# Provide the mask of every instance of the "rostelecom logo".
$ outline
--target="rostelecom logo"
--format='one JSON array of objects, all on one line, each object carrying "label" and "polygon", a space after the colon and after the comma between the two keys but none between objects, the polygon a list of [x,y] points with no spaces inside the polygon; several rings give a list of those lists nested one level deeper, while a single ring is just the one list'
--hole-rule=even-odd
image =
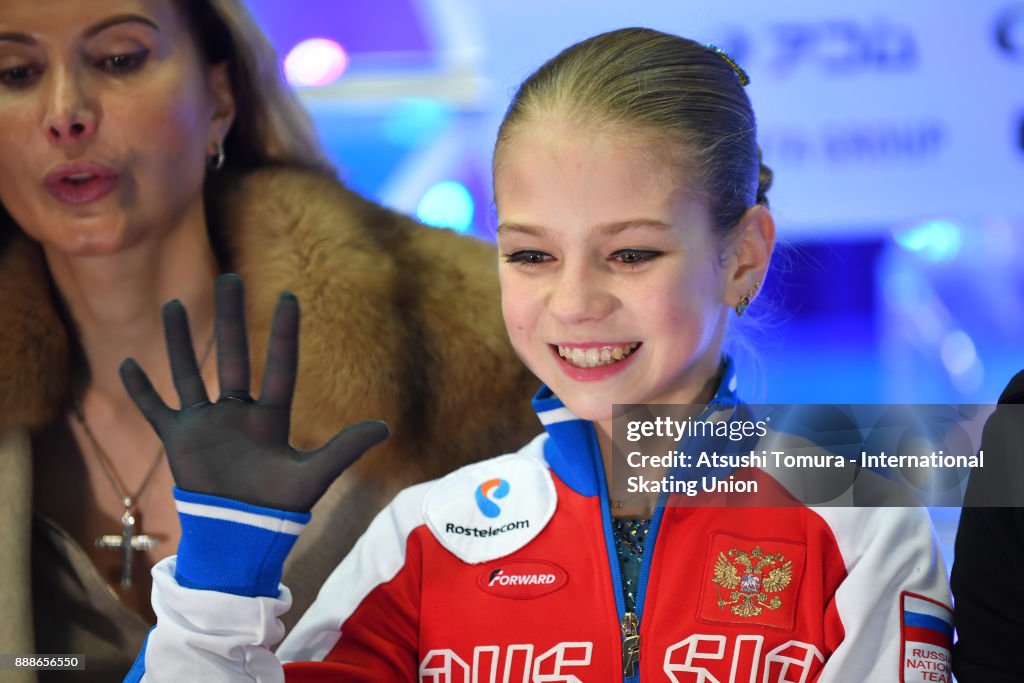
[{"label": "rostelecom logo", "polygon": [[503,499],[509,492],[510,488],[509,484],[505,479],[495,478],[484,482],[476,489],[475,496],[477,505],[482,514],[489,518],[495,518],[499,516],[502,511],[494,499]]}]

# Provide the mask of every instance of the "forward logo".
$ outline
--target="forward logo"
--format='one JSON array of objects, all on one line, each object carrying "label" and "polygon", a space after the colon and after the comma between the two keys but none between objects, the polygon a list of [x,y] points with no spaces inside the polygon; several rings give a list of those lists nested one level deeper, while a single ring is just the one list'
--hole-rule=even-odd
[{"label": "forward logo", "polygon": [[485,592],[500,597],[518,599],[534,599],[555,592],[568,584],[568,574],[563,568],[551,562],[540,560],[508,560],[499,565],[486,568],[478,577],[478,587]]}]

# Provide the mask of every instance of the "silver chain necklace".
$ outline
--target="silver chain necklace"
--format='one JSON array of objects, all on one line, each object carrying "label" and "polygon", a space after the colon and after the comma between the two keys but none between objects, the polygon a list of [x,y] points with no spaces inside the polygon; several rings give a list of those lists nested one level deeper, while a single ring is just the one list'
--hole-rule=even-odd
[{"label": "silver chain necklace", "polygon": [[[162,445],[158,450],[144,477],[134,492],[130,494],[115,471],[109,455],[99,444],[86,420],[81,406],[77,399],[73,403],[73,410],[78,421],[100,463],[105,476],[120,499],[123,507],[123,513],[121,518],[122,528],[120,534],[105,534],[95,539],[95,544],[98,548],[121,551],[122,555],[122,565],[119,585],[123,589],[130,589],[133,585],[132,576],[134,553],[151,549],[159,544],[158,539],[146,534],[135,534],[137,510],[136,504],[166,453]],[[201,370],[212,348],[214,336],[212,333],[198,366]]]}]

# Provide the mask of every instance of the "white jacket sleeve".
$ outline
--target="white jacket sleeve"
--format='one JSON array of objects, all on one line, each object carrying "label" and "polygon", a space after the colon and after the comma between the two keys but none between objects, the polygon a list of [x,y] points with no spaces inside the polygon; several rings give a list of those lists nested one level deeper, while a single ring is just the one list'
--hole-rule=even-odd
[{"label": "white jacket sleeve", "polygon": [[832,528],[847,568],[847,575],[834,596],[834,605],[844,629],[844,638],[824,666],[819,683],[841,683],[849,681],[911,681],[951,680],[950,654],[952,631],[952,612],[947,574],[927,512],[924,508],[884,508],[819,508],[815,510]]},{"label": "white jacket sleeve", "polygon": [[291,605],[291,593],[283,585],[278,598],[241,596],[223,592],[184,588],[175,579],[175,556],[157,563],[153,570],[153,606],[158,619],[158,627],[151,631],[143,652],[145,671],[139,680],[148,683],[198,681],[279,683],[284,680],[282,666],[271,650],[284,636],[284,627],[279,618]]},{"label": "white jacket sleeve", "polygon": [[177,556],[169,557],[154,566],[152,602],[158,621],[125,681],[129,683],[169,681],[284,681],[282,666],[270,648],[284,637],[284,628],[279,618],[291,605],[291,593],[280,583],[284,560],[311,515],[255,506],[231,500],[174,489],[182,531]]}]

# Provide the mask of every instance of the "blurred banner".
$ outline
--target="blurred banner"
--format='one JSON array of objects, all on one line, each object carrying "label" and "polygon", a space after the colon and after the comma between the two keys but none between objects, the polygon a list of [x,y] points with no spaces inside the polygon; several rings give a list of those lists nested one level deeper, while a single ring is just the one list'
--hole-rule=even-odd
[{"label": "blurred banner", "polygon": [[[619,3],[583,2],[529,3],[547,18],[530,26],[528,41],[489,43],[494,49],[537,52],[534,65],[573,40],[614,26],[646,25],[719,45],[733,56],[751,76],[749,91],[759,118],[760,137],[767,163],[776,171],[777,183],[770,196],[777,218],[790,235],[882,231],[898,222],[936,215],[1024,217],[1024,3],[1019,0],[909,0],[898,3],[875,0],[838,4],[790,0],[770,3],[746,2],[717,3],[707,2]],[[514,24],[524,10],[511,10],[504,1],[480,7],[486,25]]]},{"label": "blurred banner", "polygon": [[754,75],[751,91],[760,120],[760,136],[767,161],[779,172],[774,201],[780,220],[791,228],[881,226],[929,215],[999,215],[1024,219],[1024,3],[1001,0],[889,3],[873,0],[851,4],[810,6],[805,2],[772,2],[772,18],[735,21],[745,13],[730,5],[728,17],[711,20],[708,26]]},{"label": "blurred banner", "polygon": [[[880,233],[901,222],[936,216],[1024,218],[1024,0],[909,0],[899,3],[876,0],[839,4],[799,1],[714,3],[709,0],[637,3],[585,0],[383,0],[373,3],[316,0],[250,0],[250,5],[284,58],[302,41],[319,37],[337,42],[344,54],[323,57],[329,64],[319,71],[311,65],[315,87],[302,90],[342,167],[358,175],[368,165],[381,171],[370,179],[355,178],[357,187],[411,212],[432,181],[458,176],[478,205],[489,203],[487,174],[494,133],[513,90],[526,75],[569,44],[599,32],[625,26],[648,26],[720,45],[751,74],[750,93],[758,116],[765,161],[776,171],[776,184],[770,195],[777,220],[789,237]],[[412,155],[394,143],[395,117],[406,117],[411,128],[425,131]],[[483,233],[478,213],[473,231]],[[317,81],[319,72],[335,76]],[[381,163],[397,174],[390,178]]]}]

